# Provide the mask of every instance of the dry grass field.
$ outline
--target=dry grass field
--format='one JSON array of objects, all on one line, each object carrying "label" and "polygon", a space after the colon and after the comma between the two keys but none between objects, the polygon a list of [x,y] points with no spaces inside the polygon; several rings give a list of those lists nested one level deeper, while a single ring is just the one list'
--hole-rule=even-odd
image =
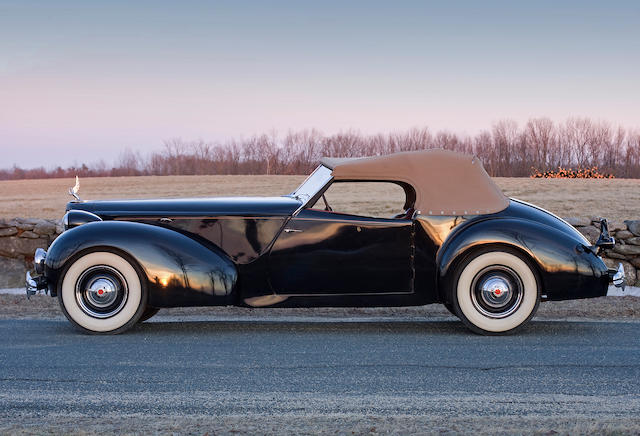
[{"label": "dry grass field", "polygon": [[[496,178],[497,183],[507,195],[531,202],[562,216],[603,216],[616,221],[640,218],[640,180],[634,179],[593,180],[559,179]],[[94,178],[81,179],[80,195],[84,199],[163,198],[207,197],[248,195],[255,196],[281,195],[291,192],[306,177],[302,176],[151,176],[146,177]],[[27,217],[60,219],[70,198],[66,190],[75,183],[73,179],[49,179],[39,180],[0,181],[0,218]],[[399,188],[385,184],[357,184],[330,192],[327,196],[334,210],[369,214],[393,215],[401,206]]]}]

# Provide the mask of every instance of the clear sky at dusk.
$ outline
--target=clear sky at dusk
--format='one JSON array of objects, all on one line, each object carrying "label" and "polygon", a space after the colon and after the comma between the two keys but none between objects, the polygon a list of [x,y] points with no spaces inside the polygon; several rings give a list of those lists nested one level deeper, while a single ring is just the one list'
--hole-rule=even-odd
[{"label": "clear sky at dusk", "polygon": [[6,168],[16,163],[24,167],[64,165],[102,158],[110,162],[126,147],[145,152],[160,148],[164,138],[220,140],[266,132],[315,127],[329,134],[349,128],[371,134],[420,126],[472,134],[505,117],[524,123],[529,117],[547,116],[560,122],[569,116],[586,116],[640,128],[640,1],[513,1],[374,2],[316,1],[267,2],[57,1],[0,1],[0,167]]}]

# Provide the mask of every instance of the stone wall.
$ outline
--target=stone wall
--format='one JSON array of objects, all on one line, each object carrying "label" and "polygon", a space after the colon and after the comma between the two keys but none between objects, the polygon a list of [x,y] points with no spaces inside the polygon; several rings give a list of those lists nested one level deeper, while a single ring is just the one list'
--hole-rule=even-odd
[{"label": "stone wall", "polygon": [[[50,244],[63,230],[61,222],[52,220],[15,218],[11,220],[0,220],[0,289],[9,288],[19,288],[24,286],[25,271],[32,268],[33,256],[36,248],[47,248]],[[615,247],[611,250],[606,250],[602,256],[606,264],[611,268],[616,268],[619,262],[623,264],[625,271],[628,285],[640,286],[640,220],[628,220],[623,222],[609,222],[609,228],[611,235],[615,237],[616,241]],[[601,232],[598,218],[579,217],[570,217],[565,219],[585,236],[593,245]]]},{"label": "stone wall", "polygon": [[50,244],[63,230],[61,222],[52,220],[16,218],[12,220],[0,220],[0,289],[24,287],[24,280],[27,269],[32,269],[33,256],[36,248],[47,248]]}]

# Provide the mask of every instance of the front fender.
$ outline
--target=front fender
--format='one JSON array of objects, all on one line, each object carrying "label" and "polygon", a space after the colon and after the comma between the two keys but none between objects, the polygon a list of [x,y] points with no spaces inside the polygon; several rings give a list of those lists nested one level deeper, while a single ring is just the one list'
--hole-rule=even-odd
[{"label": "front fender", "polygon": [[472,223],[455,232],[445,241],[438,253],[437,258],[440,298],[444,301],[450,301],[449,291],[453,282],[456,263],[473,251],[485,247],[507,247],[520,253],[531,261],[536,268],[541,281],[543,298],[553,300],[584,298],[606,295],[608,284],[608,274],[606,264],[589,250],[582,249],[582,242],[574,234],[543,224],[523,219],[495,218]]},{"label": "front fender", "polygon": [[219,249],[213,245],[200,242],[180,233],[163,227],[127,221],[101,221],[84,224],[65,232],[56,239],[48,250],[45,265],[45,274],[49,283],[54,283],[53,290],[58,290],[57,281],[70,261],[83,253],[100,250],[116,251],[128,257],[136,263],[142,271],[149,291],[149,305],[156,307],[166,307],[200,305],[223,305],[228,303],[236,286],[238,273],[235,264]]}]

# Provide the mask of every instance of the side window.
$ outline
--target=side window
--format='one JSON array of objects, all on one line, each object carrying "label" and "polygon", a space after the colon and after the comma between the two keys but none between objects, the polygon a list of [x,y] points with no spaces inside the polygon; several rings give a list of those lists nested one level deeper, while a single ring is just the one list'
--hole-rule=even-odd
[{"label": "side window", "polygon": [[[354,215],[383,218],[393,218],[406,214],[405,205],[407,201],[405,189],[396,183],[386,182],[334,182],[325,192],[326,201],[333,212]],[[322,196],[311,208],[325,210],[326,206]]]}]

